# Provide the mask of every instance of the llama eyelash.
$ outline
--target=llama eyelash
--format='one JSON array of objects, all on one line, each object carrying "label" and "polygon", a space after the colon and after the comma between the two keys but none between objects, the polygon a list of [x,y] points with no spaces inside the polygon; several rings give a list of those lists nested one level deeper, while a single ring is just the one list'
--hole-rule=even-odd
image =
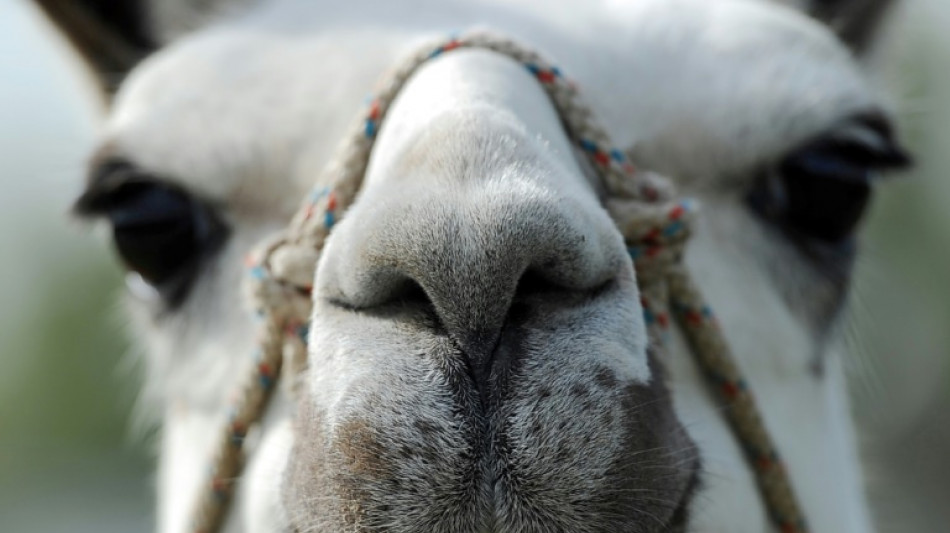
[{"label": "llama eyelash", "polygon": [[912,164],[910,156],[894,141],[887,119],[876,114],[856,116],[845,121],[788,153],[774,167],[764,170],[747,193],[746,201],[752,211],[764,221],[780,230],[822,269],[833,274],[831,278],[839,278],[844,264],[849,264],[855,252],[854,235],[870,200],[873,186],[883,172],[904,170]]},{"label": "llama eyelash", "polygon": [[123,264],[132,275],[130,288],[147,300],[152,300],[152,294],[161,297],[161,312],[167,312],[181,305],[200,272],[202,265],[224,245],[230,231],[212,208],[178,188],[147,177],[127,161],[111,160],[97,167],[87,189],[75,204],[74,212],[85,218],[102,218],[108,222],[112,230],[113,244]]}]

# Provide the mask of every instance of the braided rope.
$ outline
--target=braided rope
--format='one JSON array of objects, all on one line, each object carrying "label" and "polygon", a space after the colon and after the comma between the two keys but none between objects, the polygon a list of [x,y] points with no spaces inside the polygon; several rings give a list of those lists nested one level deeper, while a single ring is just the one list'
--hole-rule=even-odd
[{"label": "braided rope", "polygon": [[749,390],[709,307],[682,264],[683,251],[696,210],[691,201],[676,201],[671,183],[653,173],[637,171],[622,151],[614,147],[591,109],[582,100],[575,85],[564,77],[559,69],[534,52],[509,39],[485,32],[476,32],[419,48],[384,79],[375,98],[345,138],[321,182],[331,184],[314,190],[281,236],[264,243],[248,257],[247,295],[260,319],[260,348],[248,378],[239,391],[229,422],[223,431],[209,477],[208,489],[202,492],[194,514],[193,532],[210,533],[221,530],[234,484],[244,464],[243,443],[249,427],[261,420],[277,383],[282,366],[290,366],[291,377],[299,375],[306,363],[306,326],[311,310],[312,280],[321,249],[332,228],[357,196],[380,123],[405,82],[427,61],[458,48],[476,48],[498,52],[522,64],[542,85],[558,112],[568,134],[586,156],[609,192],[608,208],[626,242],[638,275],[643,311],[652,344],[659,348],[667,344],[672,315],[685,333],[697,363],[725,411],[726,417],[752,468],[771,519],[782,533],[807,533],[807,529],[788,476]]}]

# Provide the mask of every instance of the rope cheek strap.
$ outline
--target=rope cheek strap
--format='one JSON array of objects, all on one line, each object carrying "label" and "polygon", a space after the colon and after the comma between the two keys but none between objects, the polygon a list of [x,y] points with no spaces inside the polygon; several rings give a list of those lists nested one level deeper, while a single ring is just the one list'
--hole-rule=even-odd
[{"label": "rope cheek strap", "polygon": [[306,329],[311,310],[311,285],[320,251],[329,232],[358,193],[378,128],[393,100],[410,76],[427,61],[457,48],[478,48],[494,51],[521,63],[542,85],[557,110],[570,137],[584,153],[609,192],[608,210],[625,239],[637,272],[641,302],[651,342],[662,350],[674,320],[686,335],[695,360],[724,411],[733,433],[743,448],[773,522],[782,533],[804,533],[808,531],[787,474],[754,401],[711,310],[681,262],[695,212],[692,201],[676,200],[671,183],[651,173],[636,171],[623,152],[613,147],[604,128],[597,123],[591,109],[582,101],[573,82],[531,50],[496,34],[477,32],[418,49],[385,78],[380,92],[346,137],[321,182],[331,185],[313,191],[285,232],[262,244],[248,259],[247,295],[260,321],[258,350],[254,368],[240,392],[230,419],[221,434],[208,485],[194,511],[194,533],[211,533],[221,529],[235,480],[240,474],[244,460],[242,446],[248,428],[261,420],[286,360],[294,377],[306,366]]}]

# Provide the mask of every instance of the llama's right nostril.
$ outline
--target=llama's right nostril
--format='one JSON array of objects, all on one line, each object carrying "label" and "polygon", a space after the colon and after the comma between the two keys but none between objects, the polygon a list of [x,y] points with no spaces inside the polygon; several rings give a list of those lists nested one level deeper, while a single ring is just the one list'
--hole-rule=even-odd
[{"label": "llama's right nostril", "polygon": [[534,268],[528,268],[519,280],[516,290],[515,299],[527,297],[549,295],[564,292],[568,289],[559,285],[551,280],[541,272]]},{"label": "llama's right nostril", "polygon": [[433,316],[437,315],[431,300],[423,287],[413,278],[388,269],[365,271],[361,277],[362,281],[356,283],[360,290],[356,291],[334,291],[327,299],[333,306],[360,312],[388,314],[403,311],[423,311]]},{"label": "llama's right nostril", "polygon": [[419,283],[411,279],[407,279],[398,290],[394,292],[390,299],[389,304],[417,308],[433,309],[432,303],[422,287]]},{"label": "llama's right nostril", "polygon": [[417,281],[410,277],[397,277],[390,280],[386,288],[377,290],[377,300],[370,305],[364,305],[364,309],[408,308],[419,309],[432,309],[432,303],[425,291]]}]

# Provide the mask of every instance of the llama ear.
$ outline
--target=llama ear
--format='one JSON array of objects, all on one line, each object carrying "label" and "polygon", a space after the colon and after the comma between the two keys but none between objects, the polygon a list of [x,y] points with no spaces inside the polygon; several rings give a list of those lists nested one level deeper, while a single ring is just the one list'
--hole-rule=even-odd
[{"label": "llama ear", "polygon": [[150,30],[146,14],[148,0],[33,0],[66,38],[94,72],[103,90],[111,95],[128,72],[143,58],[157,47]]},{"label": "llama ear", "polygon": [[826,24],[843,41],[858,54],[865,52],[871,47],[889,12],[901,0],[810,0],[808,11],[812,16]]}]

